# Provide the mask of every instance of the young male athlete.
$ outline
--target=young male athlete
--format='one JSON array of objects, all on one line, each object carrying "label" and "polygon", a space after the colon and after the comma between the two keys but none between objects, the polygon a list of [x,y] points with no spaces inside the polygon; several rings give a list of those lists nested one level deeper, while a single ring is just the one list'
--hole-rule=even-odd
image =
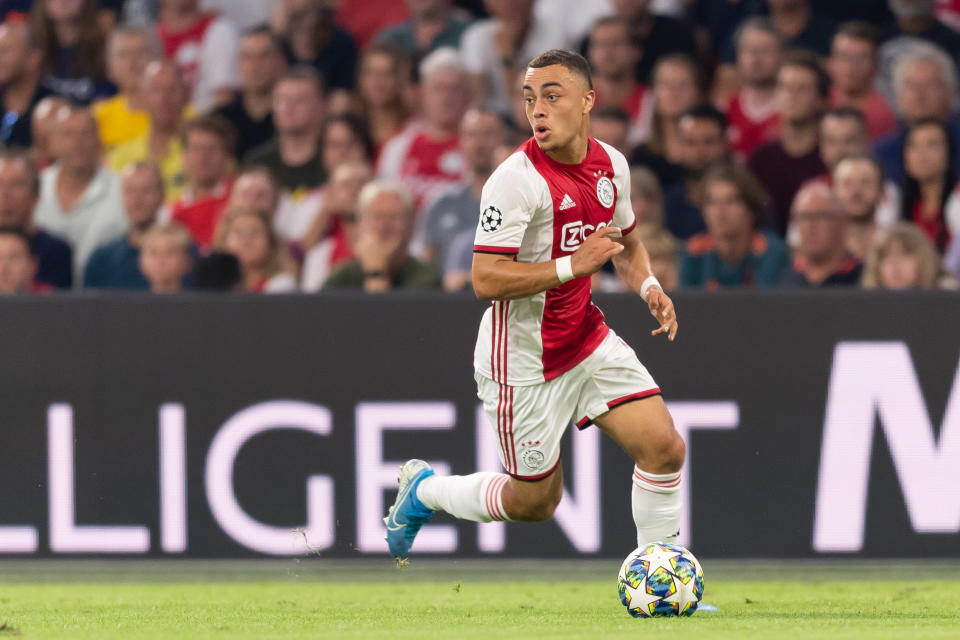
[{"label": "young male athlete", "polygon": [[465,476],[437,476],[423,460],[410,460],[401,467],[398,495],[385,520],[389,550],[402,567],[418,530],[438,509],[471,521],[542,521],[551,517],[563,494],[560,440],[572,418],[581,430],[594,423],[634,459],[632,505],[638,543],[676,539],[681,515],[679,484],[685,449],[654,381],[630,347],[605,325],[603,313],[591,302],[590,276],[612,258],[619,274],[644,299],[660,326],[651,332],[674,341],[678,328],[674,306],[652,274],[648,254],[633,230],[636,222],[630,204],[629,166],[622,153],[589,136],[589,114],[594,102],[589,66],[582,55],[551,49],[531,61],[524,77],[523,100],[534,135],[496,169],[482,189],[481,210],[474,248],[473,283],[477,297],[492,301],[481,322],[474,360],[478,393],[497,432],[500,458],[507,473],[480,472]]}]

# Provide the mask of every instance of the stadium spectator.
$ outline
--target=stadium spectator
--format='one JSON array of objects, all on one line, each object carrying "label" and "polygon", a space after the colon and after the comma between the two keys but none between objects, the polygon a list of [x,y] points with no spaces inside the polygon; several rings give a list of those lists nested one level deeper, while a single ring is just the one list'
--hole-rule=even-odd
[{"label": "stadium spectator", "polygon": [[411,112],[407,102],[407,94],[409,90],[410,68],[409,60],[399,50],[386,45],[374,45],[365,51],[360,60],[357,87],[357,97],[359,105],[359,113],[363,116],[367,123],[375,143],[374,162],[377,162],[383,146],[394,136],[403,131],[411,116]]},{"label": "stadium spectator", "polygon": [[655,174],[646,167],[633,167],[630,172],[631,176],[631,204],[638,228],[645,228],[655,229],[664,227],[664,213],[663,192]]},{"label": "stadium spectator", "polygon": [[432,267],[410,256],[408,247],[413,234],[415,213],[412,195],[403,185],[394,181],[381,179],[370,182],[361,190],[357,204],[358,224],[353,251],[356,258],[342,265],[331,274],[324,285],[324,290],[337,289],[359,289],[372,293],[404,288],[419,289],[438,289],[441,284],[440,274]]},{"label": "stadium spectator", "polygon": [[[696,49],[691,28],[684,22],[673,17],[652,12],[650,0],[611,0],[615,15],[629,27],[631,39],[639,45],[642,50],[642,56],[636,67],[637,80],[650,85],[654,67],[660,59],[671,54],[683,54],[691,57],[696,55]],[[589,45],[585,42],[580,51],[588,51]]]},{"label": "stadium spectator", "polygon": [[831,100],[833,106],[848,106],[858,109],[866,119],[869,138],[875,140],[893,132],[897,125],[896,118],[884,95],[876,88],[876,80],[879,67],[878,50],[879,42],[877,30],[867,22],[848,22],[840,25],[832,41],[828,69],[833,81]]},{"label": "stadium spectator", "polygon": [[165,193],[168,202],[173,202],[178,198],[186,181],[183,163],[183,151],[180,139],[180,130],[188,97],[188,92],[180,68],[173,61],[155,61],[147,64],[142,81],[142,102],[149,119],[149,127],[146,133],[115,148],[107,157],[107,163],[114,172],[121,172],[130,163],[143,160],[151,161],[159,167],[164,178]]},{"label": "stadium spectator", "polygon": [[950,131],[939,119],[921,119],[907,129],[904,150],[904,163],[905,171],[901,191],[901,218],[911,221],[919,227],[942,254],[952,238],[960,229],[952,228],[946,216],[947,204],[957,182],[957,167],[955,159],[955,142]]},{"label": "stadium spectator", "polygon": [[[649,255],[652,271],[657,277],[665,291],[673,291],[679,287],[679,246],[676,238],[664,229],[638,228],[643,243]],[[625,286],[617,290],[626,290]]]},{"label": "stadium spectator", "polygon": [[280,201],[280,187],[270,170],[262,165],[249,166],[238,174],[230,193],[227,208],[251,208],[266,212],[272,217],[276,214]]},{"label": "stadium spectator", "polygon": [[32,145],[31,126],[31,118],[37,104],[52,92],[41,84],[41,68],[43,52],[31,34],[29,26],[25,23],[0,23],[0,102],[4,114],[0,128],[0,144],[6,147],[19,147],[28,148]]},{"label": "stadium spectator", "polygon": [[329,175],[336,167],[345,162],[354,161],[372,162],[374,143],[368,127],[363,118],[352,113],[343,113],[327,117],[321,125],[320,140],[322,163],[325,172]]},{"label": "stadium spectator", "polygon": [[[767,0],[767,11],[770,23],[780,35],[784,44],[784,50],[796,50],[805,51],[821,58],[829,56],[830,44],[835,28],[833,21],[816,11],[811,0]],[[721,52],[722,63],[717,70],[717,78],[715,83],[720,89],[720,94],[731,93],[736,85],[737,77],[736,70],[733,64],[736,58],[735,43],[730,39],[724,46]]]},{"label": "stadium spectator", "polygon": [[320,131],[325,109],[323,78],[311,67],[298,65],[287,70],[275,84],[272,97],[273,113],[276,134],[273,139],[251,150],[244,160],[250,164],[262,164],[271,170],[285,191],[285,197],[291,197],[295,202],[307,190],[320,186],[325,179],[320,151]]},{"label": "stadium spectator", "polygon": [[324,0],[282,0],[273,22],[274,31],[283,37],[287,45],[287,55],[293,64],[312,66],[322,77],[327,93],[329,112],[339,113],[349,108],[356,77],[356,48],[352,36],[334,23],[334,13]]},{"label": "stadium spectator", "polygon": [[[765,0],[741,0],[737,2],[716,2],[712,0],[690,0],[689,5],[689,16],[694,30],[695,40],[703,58],[712,62],[718,60],[723,52],[729,49],[730,56],[727,62],[733,62],[736,57],[736,32],[740,26],[752,16],[764,13],[766,9]],[[727,70],[733,72],[732,67]]]},{"label": "stadium spectator", "polygon": [[723,105],[729,125],[728,131],[731,147],[739,160],[745,160],[759,145],[776,138],[779,133],[779,111],[776,96],[777,74],[783,57],[783,38],[767,17],[754,17],[748,19],[738,28],[735,36],[736,50],[736,73],[740,88],[726,102],[723,95],[714,94],[714,101]]},{"label": "stadium spectator", "polygon": [[217,232],[216,249],[233,254],[239,262],[243,277],[243,291],[257,293],[281,293],[297,291],[297,283],[290,266],[291,262],[282,240],[272,228],[272,221],[266,212],[253,209],[230,209],[225,212]]},{"label": "stadium spectator", "polygon": [[631,151],[629,142],[630,124],[629,116],[623,109],[613,106],[602,106],[591,111],[590,134],[595,138],[609,144],[626,156],[630,155]]},{"label": "stadium spectator", "polygon": [[37,263],[36,281],[61,289],[71,288],[72,284],[72,250],[64,241],[37,227],[32,220],[32,215],[39,197],[40,181],[36,166],[26,151],[18,149],[0,150],[0,226],[16,228],[24,232],[29,239],[31,251]]},{"label": "stadium spectator", "polygon": [[955,56],[960,49],[960,34],[938,20],[935,14],[935,0],[888,0],[888,5],[894,16],[893,20],[883,25],[880,30],[880,38],[883,43],[881,57],[885,60],[895,60],[906,53],[917,40],[925,41],[943,51],[948,52]]},{"label": "stadium spectator", "polygon": [[453,48],[441,48],[428,55],[420,65],[420,93],[423,121],[413,123],[401,134],[392,139],[383,149],[377,167],[378,176],[401,181],[413,193],[417,211],[429,206],[442,191],[462,180],[464,172],[464,161],[460,151],[458,135],[460,123],[469,103],[469,88],[459,54]]},{"label": "stadium spectator", "polygon": [[51,286],[35,282],[35,277],[37,269],[35,258],[31,253],[29,237],[19,227],[0,227],[0,294],[5,295],[25,294],[51,291]]},{"label": "stadium spectator", "polygon": [[[877,142],[876,152],[888,178],[898,183],[903,179],[903,151],[906,129],[913,123],[926,118],[935,118],[947,123],[954,137],[960,139],[960,118],[954,115],[958,82],[956,64],[946,53],[927,43],[914,43],[897,57],[893,71],[893,88],[897,110],[902,122],[899,130]],[[960,164],[960,154],[954,157]]]},{"label": "stadium spectator", "polygon": [[147,290],[151,286],[140,269],[140,254],[145,232],[155,224],[164,201],[163,179],[157,167],[145,161],[139,161],[128,166],[123,173],[121,187],[124,210],[129,224],[129,232],[97,248],[91,256],[85,269],[83,286],[87,288],[133,290]]},{"label": "stadium spectator", "polygon": [[811,184],[799,189],[791,210],[792,223],[797,227],[799,241],[791,269],[784,275],[783,286],[802,287],[853,286],[859,284],[862,273],[862,264],[847,249],[846,231],[849,218],[830,188],[822,184]]},{"label": "stadium spectator", "polygon": [[236,134],[231,124],[218,115],[208,115],[186,123],[181,132],[186,183],[180,196],[171,206],[171,219],[187,228],[199,249],[204,250],[212,246],[214,233],[221,213],[229,197],[233,181],[231,173]]},{"label": "stadium spectator", "polygon": [[[421,255],[425,261],[439,267],[447,263],[449,249],[454,238],[462,232],[476,229],[480,206],[481,190],[495,167],[493,163],[494,151],[505,141],[505,126],[500,116],[496,112],[471,109],[464,116],[460,126],[460,149],[466,164],[466,179],[438,198],[427,210],[424,216],[420,219],[418,244],[422,245]],[[471,243],[468,252],[472,261],[473,248]]]},{"label": "stadium spectator", "polygon": [[143,105],[142,80],[148,63],[162,55],[162,48],[155,32],[147,27],[120,27],[111,33],[107,42],[107,77],[118,87],[118,93],[112,97],[96,101],[91,108],[97,121],[102,143],[107,151],[147,133],[149,126],[149,117]]},{"label": "stadium spectator", "polygon": [[791,204],[797,191],[804,182],[825,172],[826,168],[820,158],[818,144],[818,124],[821,113],[825,110],[829,96],[830,79],[813,54],[798,51],[788,54],[778,73],[776,90],[780,119],[780,138],[760,145],[749,158],[748,166],[770,195],[775,228],[781,235],[785,234],[789,220]]},{"label": "stadium spectator", "polygon": [[236,56],[238,45],[238,38],[235,27],[229,22],[216,14],[202,11],[197,0],[161,0],[161,8],[156,27],[157,32],[163,44],[165,57],[174,61],[181,67],[190,97],[190,102],[197,112],[202,113],[231,101],[239,84],[236,71]]},{"label": "stadium spectator", "polygon": [[40,100],[33,111],[30,121],[32,144],[31,153],[38,167],[42,169],[50,165],[54,160],[52,145],[52,134],[56,121],[56,115],[62,107],[66,107],[70,104],[63,98],[55,95],[50,95]]},{"label": "stadium spectator", "polygon": [[[876,229],[888,227],[895,223],[899,216],[898,210],[885,205],[887,199],[882,168],[873,157],[866,155],[851,155],[844,158],[837,163],[832,173],[832,185],[836,196],[848,217],[847,238],[847,250],[862,261],[871,243]],[[894,203],[899,207],[899,195]]]},{"label": "stadium spectator", "polygon": [[913,224],[902,222],[875,237],[867,255],[862,282],[864,288],[871,289],[904,290],[909,289],[957,289],[957,280],[943,269],[939,254],[927,236]]},{"label": "stadium spectator", "polygon": [[702,288],[713,291],[729,287],[762,287],[776,285],[780,280],[788,259],[787,250],[782,240],[773,232],[756,228],[767,206],[767,196],[762,187],[750,172],[737,165],[719,165],[708,170],[703,179],[704,202],[702,207],[708,232],[688,238],[681,260],[679,282],[681,287]]},{"label": "stadium spectator", "polygon": [[696,62],[684,54],[670,54],[660,60],[652,71],[652,90],[654,102],[650,136],[647,142],[636,149],[631,158],[631,163],[647,166],[655,173],[665,189],[683,178],[683,170],[680,161],[682,150],[678,129],[680,117],[689,109],[702,100],[700,71]]},{"label": "stadium spectator", "polygon": [[373,177],[372,167],[364,161],[352,161],[341,164],[334,170],[324,194],[322,208],[309,229],[297,245],[303,256],[303,265],[301,271],[301,290],[308,292],[314,292],[320,290],[333,269],[355,257],[352,248],[356,240],[357,205],[360,191]]},{"label": "stadium spectator", "polygon": [[647,141],[653,110],[653,98],[646,86],[636,80],[636,67],[642,54],[640,47],[631,39],[628,25],[615,16],[598,19],[591,30],[587,55],[591,66],[592,78],[596,95],[592,121],[601,107],[610,106],[622,109],[629,116],[629,146],[633,147]]},{"label": "stadium spectator", "polygon": [[34,37],[44,53],[42,69],[44,87],[74,103],[86,105],[110,92],[111,87],[105,76],[105,38],[98,19],[98,4],[96,0],[35,0],[31,16],[31,29]]},{"label": "stadium spectator", "polygon": [[192,264],[190,233],[178,223],[163,223],[151,226],[143,234],[139,262],[140,269],[149,283],[149,290],[155,294],[168,294],[180,292],[184,287],[184,280],[190,272]]},{"label": "stadium spectator", "polygon": [[235,155],[238,160],[242,159],[248,151],[270,140],[275,134],[272,111],[272,92],[277,81],[286,69],[287,64],[282,41],[266,25],[247,30],[240,39],[237,67],[241,83],[241,94],[214,112],[229,121],[238,133]]},{"label": "stadium spectator", "polygon": [[678,238],[685,239],[707,230],[701,212],[701,179],[711,165],[730,159],[730,150],[727,144],[726,119],[715,107],[705,104],[688,110],[680,119],[678,127],[681,149],[680,164],[684,167],[685,176],[683,180],[667,188],[663,195],[667,229]]},{"label": "stadium spectator", "polygon": [[376,38],[377,42],[383,44],[390,44],[397,47],[413,60],[420,60],[432,51],[441,47],[460,47],[462,35],[471,22],[454,13],[450,0],[404,0],[409,14],[409,19],[381,31]]},{"label": "stadium spectator", "polygon": [[[525,67],[528,61],[548,49],[570,47],[562,31],[551,29],[550,23],[532,19],[534,0],[485,0],[485,6],[492,17],[472,24],[463,34],[461,44],[463,62],[469,74],[473,100],[476,106],[493,109],[506,115],[510,114],[513,102],[519,99],[518,75]],[[435,50],[428,58],[432,57],[440,50]],[[425,76],[421,65],[421,77]]]},{"label": "stadium spectator", "polygon": [[53,140],[53,148],[56,162],[41,173],[40,197],[34,212],[34,222],[40,227],[65,239],[73,248],[73,272],[77,274],[73,285],[79,287],[87,260],[97,247],[124,232],[128,225],[123,214],[119,180],[109,169],[101,165],[101,148],[96,122],[89,110],[78,107],[62,107],[58,113]]}]

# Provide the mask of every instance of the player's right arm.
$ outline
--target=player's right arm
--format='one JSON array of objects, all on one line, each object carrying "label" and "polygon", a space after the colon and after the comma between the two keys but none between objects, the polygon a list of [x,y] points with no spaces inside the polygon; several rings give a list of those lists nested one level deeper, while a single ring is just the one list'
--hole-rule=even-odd
[{"label": "player's right arm", "polygon": [[[504,300],[527,297],[562,284],[557,269],[557,259],[538,263],[518,262],[517,257],[529,225],[538,221],[537,214],[552,209],[549,192],[545,183],[522,152],[517,152],[505,160],[491,175],[482,190],[480,218],[475,235],[472,278],[475,295],[482,300]],[[570,259],[574,277],[589,275],[597,270],[614,255],[623,250],[623,246],[611,239],[610,235],[618,235],[618,229],[607,227],[587,237]]]},{"label": "player's right arm", "polygon": [[[562,284],[557,270],[557,260],[535,263],[519,263],[511,256],[479,252],[474,253],[472,272],[474,292],[480,300],[506,300],[527,297]],[[571,264],[575,278],[590,275],[598,270],[610,259],[625,248],[609,236],[619,237],[620,230],[614,227],[604,227],[587,237],[581,246],[571,257]]]}]

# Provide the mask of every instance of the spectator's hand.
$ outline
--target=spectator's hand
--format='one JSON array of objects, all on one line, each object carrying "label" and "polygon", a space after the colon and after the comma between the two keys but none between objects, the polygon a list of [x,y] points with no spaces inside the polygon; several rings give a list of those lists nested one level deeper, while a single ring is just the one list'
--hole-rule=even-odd
[{"label": "spectator's hand", "polygon": [[597,230],[586,238],[582,244],[572,256],[571,264],[574,275],[578,277],[589,275],[597,271],[611,258],[624,250],[624,245],[612,238],[621,238],[621,231],[618,227],[608,226]]},{"label": "spectator's hand", "polygon": [[651,313],[660,325],[658,329],[652,331],[650,335],[667,334],[669,342],[674,340],[678,330],[678,323],[674,306],[670,298],[657,286],[652,286],[647,293],[647,303]]}]

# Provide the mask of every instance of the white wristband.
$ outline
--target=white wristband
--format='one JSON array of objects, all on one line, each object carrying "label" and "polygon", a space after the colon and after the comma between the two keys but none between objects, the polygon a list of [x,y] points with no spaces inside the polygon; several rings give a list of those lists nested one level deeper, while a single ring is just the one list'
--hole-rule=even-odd
[{"label": "white wristband", "polygon": [[647,300],[647,295],[651,287],[656,286],[662,290],[662,287],[658,280],[652,275],[646,278],[641,285],[641,290],[640,294],[642,299],[645,301]]},{"label": "white wristband", "polygon": [[575,278],[572,266],[572,256],[568,255],[555,260],[555,266],[557,275],[561,283],[565,283]]}]

